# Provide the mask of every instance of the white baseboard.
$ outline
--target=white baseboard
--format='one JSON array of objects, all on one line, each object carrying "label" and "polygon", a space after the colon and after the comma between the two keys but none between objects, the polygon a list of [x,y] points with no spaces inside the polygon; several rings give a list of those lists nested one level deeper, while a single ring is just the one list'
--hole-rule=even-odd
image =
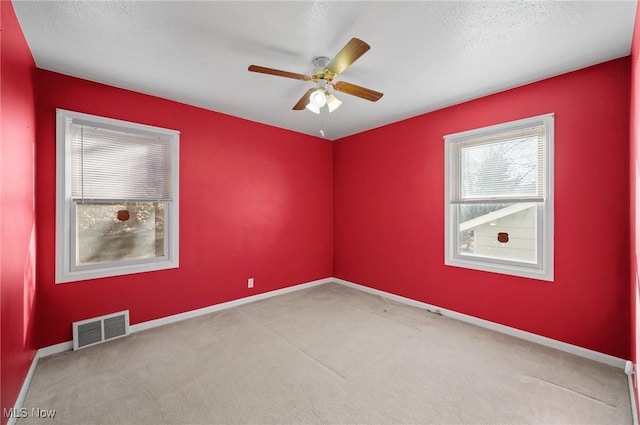
[{"label": "white baseboard", "polygon": [[471,324],[532,342],[602,363],[625,370],[626,360],[585,348],[524,331],[504,325],[482,319],[404,297],[351,282],[334,277],[333,281],[358,290],[376,295],[405,304],[434,312],[440,312],[443,316],[450,317]]},{"label": "white baseboard", "polygon": [[[632,374],[628,372],[628,385],[631,405],[632,413],[633,425],[638,425],[638,414],[634,388],[634,378],[635,372]],[[634,365],[634,370],[636,369]]]},{"label": "white baseboard", "polygon": [[[173,323],[276,296],[332,282],[336,283],[398,302],[434,312],[438,312],[445,316],[471,324],[543,345],[625,370],[626,360],[602,353],[542,336],[439,307],[337,278],[330,277],[288,287],[194,310],[136,324],[130,326],[131,333],[137,332]],[[67,341],[37,350],[15,404],[15,409],[21,409],[39,359],[48,356],[72,350],[73,342]],[[9,418],[7,425],[15,425],[16,418]]]},{"label": "white baseboard", "polygon": [[[30,367],[25,377],[23,384],[16,400],[15,405],[13,412],[19,412],[24,402],[29,386],[38,363],[39,357],[37,351],[36,351]],[[15,425],[17,418],[13,414],[8,418],[7,425]]]},{"label": "white baseboard", "polygon": [[[30,367],[26,375],[22,386],[15,403],[14,412],[18,412],[23,405],[28,389],[40,358],[46,357],[58,353],[69,351],[74,347],[72,341],[69,341],[38,349],[35,353]],[[15,425],[17,418],[12,415],[8,420],[7,425]]]},{"label": "white baseboard", "polygon": [[332,282],[333,278],[325,278],[264,293],[238,299],[186,312],[136,324],[129,327],[132,333],[153,328],[212,313],[218,311],[261,300],[280,295],[316,286],[327,283]]},{"label": "white baseboard", "polygon": [[[130,325],[130,332],[133,333],[173,323],[230,308],[284,294],[328,283],[333,282],[334,278],[325,278],[292,286],[251,296],[213,305],[206,307],[177,314],[132,325]],[[73,341],[68,341],[38,349],[36,355],[36,359],[72,350],[73,348]]]},{"label": "white baseboard", "polygon": [[[238,299],[174,315],[135,324],[130,326],[131,333],[137,332],[173,323],[230,308],[284,294],[332,282],[338,283],[361,291],[376,295],[405,304],[427,310],[440,312],[442,315],[478,326],[523,339],[612,366],[625,370],[626,360],[585,348],[510,327],[422,302],[365,286],[338,278],[329,277],[272,291]],[[69,341],[42,348],[37,351],[36,358],[40,358],[70,350],[74,347],[72,341]]]}]

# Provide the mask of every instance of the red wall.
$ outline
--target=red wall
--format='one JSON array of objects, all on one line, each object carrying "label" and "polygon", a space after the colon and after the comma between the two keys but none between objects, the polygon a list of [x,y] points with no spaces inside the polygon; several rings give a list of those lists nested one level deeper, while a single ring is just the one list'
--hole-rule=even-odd
[{"label": "red wall", "polygon": [[[35,353],[32,339],[35,310],[34,302],[35,282],[35,217],[33,200],[34,194],[34,164],[35,118],[33,73],[35,65],[10,2],[2,1],[0,5],[0,34],[1,68],[0,87],[1,96],[0,119],[1,123],[0,160],[0,231],[1,355],[1,371],[0,409],[14,407],[18,395]],[[0,423],[5,423],[8,419],[3,413]]]},{"label": "red wall", "polygon": [[[410,298],[623,358],[629,357],[629,151],[629,124],[630,60],[623,58],[413,118],[337,141],[334,146],[334,276]],[[444,266],[444,135],[551,112],[555,113],[555,283]]]},{"label": "red wall", "polygon": [[[631,49],[631,102],[630,125],[630,241],[630,280],[631,320],[631,360],[637,365],[640,346],[640,324],[638,315],[640,306],[638,300],[639,290],[638,285],[638,263],[640,252],[640,234],[638,234],[638,226],[640,221],[640,99],[640,8],[637,4],[635,23]],[[635,395],[637,400],[637,388]]]},{"label": "red wall", "polygon": [[[328,141],[129,91],[119,89],[42,70],[37,70],[37,145],[38,303],[39,307],[37,337],[39,347],[72,340],[71,322],[129,308],[132,325],[138,323],[264,292],[331,276],[333,240],[332,225],[332,145]],[[180,264],[179,269],[60,284],[54,284],[55,194],[55,107],[178,130],[181,134],[180,145]],[[255,288],[247,289],[248,277],[255,277]]]}]

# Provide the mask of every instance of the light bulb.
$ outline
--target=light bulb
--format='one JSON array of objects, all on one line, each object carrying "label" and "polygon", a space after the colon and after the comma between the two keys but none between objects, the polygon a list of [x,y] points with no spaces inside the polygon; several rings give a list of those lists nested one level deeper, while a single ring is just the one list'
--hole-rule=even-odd
[{"label": "light bulb", "polygon": [[327,100],[324,92],[320,89],[319,89],[310,94],[310,104],[312,104],[319,108],[321,108],[325,105]]}]

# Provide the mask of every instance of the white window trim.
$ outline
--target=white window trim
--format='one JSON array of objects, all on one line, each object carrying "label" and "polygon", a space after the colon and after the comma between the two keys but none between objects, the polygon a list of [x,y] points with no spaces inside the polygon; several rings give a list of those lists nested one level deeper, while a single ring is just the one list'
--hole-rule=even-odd
[{"label": "white window trim", "polygon": [[[179,135],[179,131],[157,127],[60,109],[56,109],[56,254],[55,282],[62,283],[175,268],[179,267]],[[173,139],[172,148],[172,184],[173,199],[166,211],[166,221],[168,229],[165,243],[168,249],[164,259],[150,259],[146,261],[130,261],[75,271],[71,264],[72,248],[70,239],[72,220],[71,214],[74,209],[71,193],[71,133],[69,129],[70,124],[77,122],[129,131],[168,135]]]},{"label": "white window trim", "polygon": [[[554,136],[554,113],[529,118],[448,135],[444,136],[445,144],[445,265],[548,281],[554,281]],[[503,263],[499,260],[480,258],[467,259],[456,255],[456,234],[454,213],[451,205],[452,183],[450,175],[451,169],[452,142],[496,132],[500,132],[529,125],[536,125],[542,123],[546,126],[545,175],[545,200],[544,215],[540,213],[542,206],[539,207],[538,224],[542,226],[542,241],[537,242],[542,245],[542,269]]]}]

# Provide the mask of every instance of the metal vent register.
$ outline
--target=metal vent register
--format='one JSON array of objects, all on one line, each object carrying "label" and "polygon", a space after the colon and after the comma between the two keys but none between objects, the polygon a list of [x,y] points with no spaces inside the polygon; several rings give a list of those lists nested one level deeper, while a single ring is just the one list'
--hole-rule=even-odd
[{"label": "metal vent register", "polygon": [[72,323],[73,331],[73,349],[75,350],[108,341],[109,340],[128,335],[130,333],[129,328],[129,310],[75,322]]}]

